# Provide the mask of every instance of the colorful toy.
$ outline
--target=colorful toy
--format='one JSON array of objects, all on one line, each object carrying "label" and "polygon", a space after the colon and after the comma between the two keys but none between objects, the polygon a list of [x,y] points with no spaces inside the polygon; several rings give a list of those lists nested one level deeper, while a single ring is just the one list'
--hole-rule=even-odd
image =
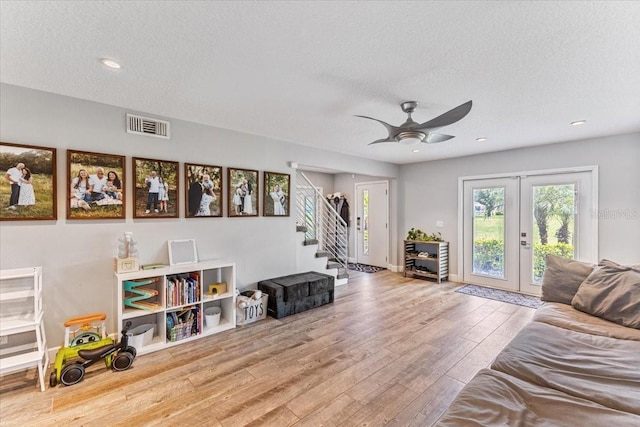
[{"label": "colorful toy", "polygon": [[132,324],[128,321],[122,331],[122,335],[119,344],[109,344],[99,347],[91,349],[80,349],[77,353],[83,361],[78,360],[67,363],[60,373],[60,381],[67,386],[76,384],[83,380],[87,368],[104,358],[106,365],[115,371],[123,371],[130,368],[136,356],[136,349],[128,345],[128,329]]},{"label": "colorful toy", "polygon": [[[54,366],[54,371],[50,374],[49,383],[50,387],[55,387],[60,380],[62,370],[67,361],[78,357],[79,350],[88,350],[109,345],[113,345],[113,340],[107,336],[105,324],[106,314],[102,313],[96,313],[88,315],[72,318],[65,321],[65,337],[64,346],[59,349],[56,355]],[[110,357],[104,361],[108,368],[111,364],[111,359]]]},{"label": "colorful toy", "polygon": [[159,279],[156,278],[137,281],[124,281],[123,283],[125,291],[133,295],[125,298],[123,302],[125,306],[145,310],[155,310],[161,307],[160,305],[154,302],[142,301],[158,295],[158,291],[156,289],[148,288],[141,288],[140,286],[152,284]]}]

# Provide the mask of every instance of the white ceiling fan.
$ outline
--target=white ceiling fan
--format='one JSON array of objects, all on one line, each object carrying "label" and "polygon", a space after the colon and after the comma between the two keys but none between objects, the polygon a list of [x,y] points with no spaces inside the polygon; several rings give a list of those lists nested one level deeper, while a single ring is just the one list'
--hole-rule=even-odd
[{"label": "white ceiling fan", "polygon": [[453,138],[455,136],[431,132],[434,130],[454,123],[465,117],[471,109],[472,105],[471,100],[435,118],[421,124],[414,121],[411,116],[418,104],[414,101],[403,102],[401,105],[402,110],[408,114],[408,119],[401,125],[397,127],[377,119],[360,115],[355,116],[376,121],[382,124],[388,130],[388,137],[368,143],[370,145],[388,142],[397,142],[407,145],[411,145],[421,143],[439,143]]}]

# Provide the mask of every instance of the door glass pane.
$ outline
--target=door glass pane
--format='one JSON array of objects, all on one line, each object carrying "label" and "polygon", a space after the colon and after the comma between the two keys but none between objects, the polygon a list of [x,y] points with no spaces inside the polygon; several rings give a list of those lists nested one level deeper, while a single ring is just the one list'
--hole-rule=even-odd
[{"label": "door glass pane", "polygon": [[363,190],[363,226],[362,224],[363,230],[363,255],[369,255],[369,242],[368,227],[369,205],[369,190]]},{"label": "door glass pane", "polygon": [[504,205],[505,187],[483,188],[473,190],[473,207],[474,211],[473,224],[473,273],[495,277],[504,278],[505,274],[504,262],[505,258],[505,212]]},{"label": "door glass pane", "polygon": [[545,265],[545,254],[550,253],[566,258],[573,259],[575,255],[574,249],[576,209],[575,184],[562,184],[560,185],[547,185],[533,186],[532,198],[533,217],[533,230],[532,247],[533,267],[532,278],[534,284],[541,281]]}]

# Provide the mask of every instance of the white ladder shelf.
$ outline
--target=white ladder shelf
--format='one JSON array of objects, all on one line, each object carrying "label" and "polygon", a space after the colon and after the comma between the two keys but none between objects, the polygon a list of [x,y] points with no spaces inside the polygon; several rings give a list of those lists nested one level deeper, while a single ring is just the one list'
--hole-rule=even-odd
[{"label": "white ladder shelf", "polygon": [[0,346],[0,375],[37,366],[41,391],[45,391],[45,373],[49,363],[43,320],[42,293],[42,267],[36,267],[16,269],[0,270],[0,335],[8,341]]}]

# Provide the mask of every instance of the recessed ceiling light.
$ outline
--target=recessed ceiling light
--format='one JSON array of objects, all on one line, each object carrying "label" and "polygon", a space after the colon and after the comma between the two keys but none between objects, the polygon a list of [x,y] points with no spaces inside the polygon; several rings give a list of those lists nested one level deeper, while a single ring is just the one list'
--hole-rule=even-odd
[{"label": "recessed ceiling light", "polygon": [[106,58],[102,58],[100,61],[106,66],[113,69],[120,69],[121,67],[121,65],[117,62],[113,60]]},{"label": "recessed ceiling light", "polygon": [[482,142],[487,141],[487,138],[485,137],[478,137],[480,138],[476,138],[477,143],[478,142]]},{"label": "recessed ceiling light", "polygon": [[420,152],[420,150],[416,148],[412,149],[413,154],[414,153],[416,153]]},{"label": "recessed ceiling light", "polygon": [[586,123],[586,120],[577,120],[579,121],[574,121],[570,123],[572,126],[576,126],[581,125]]}]

